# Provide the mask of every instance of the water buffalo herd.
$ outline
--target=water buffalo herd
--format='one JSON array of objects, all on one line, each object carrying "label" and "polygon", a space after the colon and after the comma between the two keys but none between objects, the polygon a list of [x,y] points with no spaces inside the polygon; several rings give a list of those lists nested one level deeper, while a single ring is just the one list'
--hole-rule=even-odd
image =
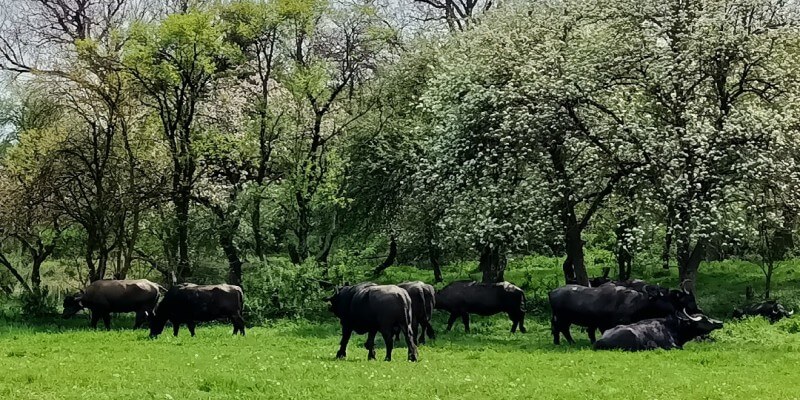
[{"label": "water buffalo herd", "polygon": [[[329,310],[340,320],[341,338],[337,358],[345,358],[348,343],[353,333],[367,335],[366,347],[369,359],[375,359],[375,337],[380,332],[386,347],[385,361],[391,360],[394,345],[402,333],[408,352],[408,360],[416,361],[418,357],[417,344],[425,344],[425,338],[435,339],[435,332],[431,322],[434,308],[449,313],[447,332],[460,316],[466,332],[470,331],[470,314],[485,316],[506,313],[512,323],[510,331],[526,333],[524,322],[526,297],[523,290],[509,282],[483,283],[468,281],[454,281],[437,292],[433,286],[419,281],[390,285],[380,285],[369,282],[335,288],[333,294],[324,300],[330,304]],[[574,344],[570,331],[571,324],[584,327],[595,350],[613,349],[631,351],[662,349],[680,349],[687,342],[723,327],[723,323],[706,316],[696,303],[694,294],[684,288],[668,289],[639,280],[619,281],[606,280],[589,286],[569,284],[550,291],[548,297],[551,310],[551,330],[554,344],[559,345],[561,337]],[[64,299],[63,318],[69,318],[82,309],[90,310],[92,328],[102,317],[106,329],[110,329],[111,313],[135,312],[134,329],[149,324],[151,338],[158,337],[168,321],[172,324],[173,334],[177,337],[180,325],[185,324],[193,337],[197,323],[223,319],[229,320],[234,327],[233,334],[245,335],[245,322],[242,315],[244,301],[243,290],[238,286],[225,284],[213,285],[177,284],[167,290],[158,284],[143,280],[102,280],[93,282],[80,292]],[[749,316],[763,316],[773,322],[793,314],[774,300],[734,309],[734,319]],[[596,339],[597,329],[603,335]]]}]

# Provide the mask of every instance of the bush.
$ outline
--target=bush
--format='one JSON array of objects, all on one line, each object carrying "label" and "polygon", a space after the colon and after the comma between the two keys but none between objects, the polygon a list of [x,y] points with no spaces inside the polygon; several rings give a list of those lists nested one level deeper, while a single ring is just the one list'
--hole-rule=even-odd
[{"label": "bush", "polygon": [[322,277],[322,268],[312,260],[300,265],[295,265],[285,259],[276,259],[260,264],[252,264],[244,274],[245,313],[249,323],[257,323],[269,319],[290,317],[295,318],[307,318],[320,317],[327,309],[327,303],[324,299],[331,294],[319,284]]},{"label": "bush", "polygon": [[53,315],[58,313],[58,299],[53,296],[50,296],[49,290],[46,286],[30,292],[23,292],[19,297],[20,310],[22,315],[36,317]]}]

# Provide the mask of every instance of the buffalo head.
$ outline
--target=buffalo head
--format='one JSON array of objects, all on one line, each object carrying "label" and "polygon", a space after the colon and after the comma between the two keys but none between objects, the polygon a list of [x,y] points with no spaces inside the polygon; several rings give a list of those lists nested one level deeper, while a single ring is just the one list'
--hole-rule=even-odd
[{"label": "buffalo head", "polygon": [[703,312],[698,306],[694,294],[691,292],[682,288],[679,290],[669,290],[669,300],[675,310],[685,310],[691,314],[699,314]]},{"label": "buffalo head", "polygon": [[150,338],[155,339],[162,333],[167,321],[166,318],[159,317],[156,312],[145,311],[145,315],[147,319],[148,324],[150,328]]},{"label": "buffalo head", "polygon": [[712,319],[702,314],[689,314],[686,309],[683,309],[675,314],[679,322],[683,334],[691,338],[708,334],[712,331],[723,328],[723,322],[718,320]]},{"label": "buffalo head", "polygon": [[83,298],[83,290],[78,293],[65,297],[63,303],[63,311],[62,316],[64,319],[68,319],[80,311],[85,307],[82,302]]},{"label": "buffalo head", "polygon": [[779,302],[774,302],[769,312],[769,317],[770,321],[774,323],[783,318],[787,318],[793,315],[794,310],[786,310]]}]

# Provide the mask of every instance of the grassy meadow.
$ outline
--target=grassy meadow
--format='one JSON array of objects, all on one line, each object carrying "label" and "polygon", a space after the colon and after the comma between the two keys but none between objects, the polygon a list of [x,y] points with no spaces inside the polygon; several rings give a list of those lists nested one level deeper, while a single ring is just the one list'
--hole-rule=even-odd
[{"label": "grassy meadow", "polygon": [[[699,304],[712,316],[726,319],[725,329],[715,332],[711,341],[688,343],[684,351],[632,353],[591,351],[586,334],[573,327],[577,346],[553,346],[545,310],[541,309],[540,289],[534,282],[548,282],[553,271],[521,266],[509,272],[508,280],[525,282],[531,307],[527,322],[528,334],[509,334],[510,322],[503,317],[473,318],[473,333],[467,336],[458,323],[452,333],[443,332],[446,315],[437,313],[434,325],[440,333],[436,341],[420,347],[420,362],[407,363],[405,345],[395,349],[393,362],[367,361],[364,336],[353,336],[346,360],[334,360],[339,338],[338,324],[331,317],[318,320],[280,320],[249,328],[246,337],[232,337],[230,325],[199,326],[195,339],[184,328],[176,339],[168,328],[158,340],[148,340],[147,330],[131,331],[131,317],[115,317],[113,331],[90,331],[86,317],[65,321],[54,319],[32,321],[19,318],[0,319],[0,399],[253,399],[266,398],[331,399],[401,398],[405,399],[697,399],[800,399],[800,317],[771,324],[761,318],[731,323],[728,306],[743,301],[744,286],[759,283],[757,269],[743,274],[742,265],[729,262],[705,266],[699,285]],[[797,265],[791,263],[778,273],[775,292],[790,304],[797,287]],[[393,268],[385,278],[391,280],[425,277],[410,268]],[[675,277],[654,275],[650,279],[671,282]],[[378,340],[378,359],[383,359],[382,340]]]}]

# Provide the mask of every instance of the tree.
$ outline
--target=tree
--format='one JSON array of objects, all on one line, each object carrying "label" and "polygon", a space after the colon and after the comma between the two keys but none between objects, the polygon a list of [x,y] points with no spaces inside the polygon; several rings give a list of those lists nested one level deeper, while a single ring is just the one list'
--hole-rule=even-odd
[{"label": "tree", "polygon": [[312,254],[311,236],[316,234],[320,244],[314,253],[318,261],[325,263],[333,242],[341,193],[338,181],[343,167],[335,150],[336,143],[369,109],[371,96],[358,95],[368,88],[378,64],[387,51],[394,32],[383,27],[373,8],[360,4],[349,5],[340,9],[326,8],[320,2],[312,1],[287,4],[289,35],[286,48],[290,62],[281,83],[293,98],[293,117],[289,124],[291,131],[289,157],[290,170],[286,174],[288,195],[291,206],[286,208],[291,217],[289,228],[292,238],[289,244],[289,253],[294,263],[301,263]]},{"label": "tree", "polygon": [[189,248],[189,215],[197,165],[193,144],[198,106],[218,76],[229,69],[238,52],[235,46],[227,41],[221,23],[213,13],[195,9],[191,9],[182,14],[170,15],[158,25],[137,24],[130,32],[130,39],[123,61],[142,90],[142,101],[158,114],[171,160],[171,200],[174,207],[175,241],[177,245],[177,275],[182,278],[191,275]]},{"label": "tree", "polygon": [[[4,266],[26,292],[35,296],[46,294],[42,289],[41,268],[45,260],[52,255],[65,226],[62,215],[54,203],[57,193],[57,183],[53,177],[58,175],[55,151],[63,137],[53,132],[59,114],[57,106],[33,90],[20,104],[3,118],[12,123],[16,144],[0,162],[0,196],[3,200],[0,210],[0,265]],[[13,257],[9,257],[8,250],[20,248],[30,257],[30,276],[26,280],[19,265],[14,265]]]},{"label": "tree", "polygon": [[623,178],[636,172],[643,164],[636,131],[625,129],[624,111],[615,104],[616,97],[625,89],[618,77],[625,72],[619,61],[620,54],[607,23],[582,4],[568,3],[535,6],[525,14],[510,10],[486,19],[486,27],[477,27],[452,43],[453,51],[446,54],[443,71],[423,98],[423,107],[431,112],[436,123],[433,138],[423,163],[429,167],[422,172],[425,181],[444,204],[443,230],[452,234],[451,240],[473,243],[479,251],[484,280],[501,279],[506,250],[526,245],[532,231],[544,235],[556,230],[561,232],[567,255],[563,266],[566,281],[589,285],[584,261],[582,233],[610,194]]},{"label": "tree", "polygon": [[717,233],[717,226],[729,197],[729,190],[742,180],[742,171],[758,161],[772,133],[761,128],[768,122],[780,117],[779,103],[783,94],[792,91],[787,68],[776,66],[794,59],[789,51],[795,40],[796,10],[788,3],[768,1],[675,1],[665,2],[611,2],[604,8],[619,19],[617,43],[629,49],[631,62],[627,74],[632,92],[628,106],[638,115],[628,123],[650,130],[649,137],[642,141],[655,188],[650,199],[656,209],[666,210],[668,238],[675,238],[680,279],[687,282],[687,289],[693,289],[699,265],[704,256],[711,236]]}]

